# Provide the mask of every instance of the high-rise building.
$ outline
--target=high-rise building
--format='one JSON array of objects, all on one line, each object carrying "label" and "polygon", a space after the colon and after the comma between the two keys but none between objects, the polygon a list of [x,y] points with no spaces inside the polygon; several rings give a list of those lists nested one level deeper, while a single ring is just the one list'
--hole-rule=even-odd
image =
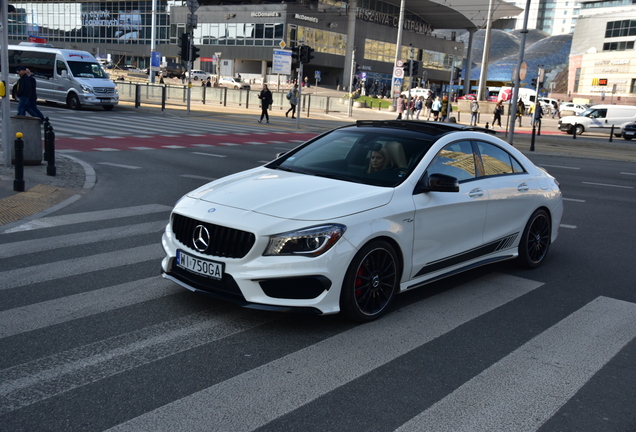
[{"label": "high-rise building", "polygon": [[[534,29],[543,31],[551,35],[569,34],[573,32],[580,9],[580,2],[576,0],[533,0],[528,11],[528,29]],[[523,29],[524,15],[523,13],[513,19],[515,22],[514,29]],[[527,0],[515,0],[510,2],[521,8],[525,9]],[[632,0],[626,0],[631,3]]]}]

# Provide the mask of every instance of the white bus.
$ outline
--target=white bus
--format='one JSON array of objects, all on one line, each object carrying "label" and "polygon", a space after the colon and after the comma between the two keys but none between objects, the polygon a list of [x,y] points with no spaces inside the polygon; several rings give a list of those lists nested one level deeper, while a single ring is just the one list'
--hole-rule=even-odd
[{"label": "white bus", "polygon": [[22,43],[8,46],[9,72],[9,90],[15,100],[17,88],[14,84],[19,80],[19,75],[15,69],[19,66],[26,66],[37,80],[37,88],[38,98],[47,101],[66,104],[70,109],[79,109],[83,106],[101,106],[107,111],[112,110],[120,102],[117,87],[92,54],[87,52],[69,49],[58,49],[49,45]]}]

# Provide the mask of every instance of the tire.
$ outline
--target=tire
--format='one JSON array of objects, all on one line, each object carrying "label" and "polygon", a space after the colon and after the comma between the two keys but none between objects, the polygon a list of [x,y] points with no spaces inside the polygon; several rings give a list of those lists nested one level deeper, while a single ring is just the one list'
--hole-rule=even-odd
[{"label": "tire", "polygon": [[398,256],[393,247],[385,241],[376,240],[367,244],[355,255],[345,275],[340,297],[340,304],[341,310],[347,318],[356,322],[367,322],[377,319],[386,312],[392,300],[399,288],[400,273]]},{"label": "tire", "polygon": [[197,81],[199,78],[196,76],[194,76],[193,79],[195,81]]},{"label": "tire", "polygon": [[583,126],[584,125],[577,124],[575,128],[577,136],[582,135],[585,130]]},{"label": "tire", "polygon": [[72,93],[67,96],[67,99],[66,103],[69,108],[74,110],[78,110],[82,107],[81,106],[78,96],[73,93]]},{"label": "tire", "polygon": [[112,111],[114,109],[114,105],[104,105],[103,108],[106,111]]},{"label": "tire", "polygon": [[625,140],[630,141],[632,138],[633,137],[623,137]]},{"label": "tire", "polygon": [[551,242],[551,221],[549,215],[545,210],[539,209],[533,213],[526,225],[519,246],[519,254],[518,261],[521,266],[530,269],[539,267],[546,258]]}]

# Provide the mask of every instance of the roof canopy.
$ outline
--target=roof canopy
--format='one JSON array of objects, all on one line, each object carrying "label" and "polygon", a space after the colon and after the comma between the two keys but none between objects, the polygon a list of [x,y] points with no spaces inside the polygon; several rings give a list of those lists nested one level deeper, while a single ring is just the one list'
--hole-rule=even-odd
[{"label": "roof canopy", "polygon": [[[405,0],[405,8],[428,22],[436,29],[476,29],[485,28],[487,21],[489,5],[490,1],[493,1],[493,10],[492,17],[493,21],[506,17],[511,17],[519,15],[524,10],[512,4],[498,0]],[[382,0],[399,7],[402,0]]]}]

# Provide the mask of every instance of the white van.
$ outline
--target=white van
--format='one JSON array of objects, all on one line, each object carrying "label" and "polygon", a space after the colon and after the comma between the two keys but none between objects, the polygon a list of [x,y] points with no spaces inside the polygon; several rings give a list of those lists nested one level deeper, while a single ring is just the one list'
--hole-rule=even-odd
[{"label": "white van", "polygon": [[17,88],[13,85],[21,78],[15,69],[19,66],[26,66],[37,80],[37,90],[38,98],[47,101],[63,103],[72,109],[79,109],[83,106],[101,106],[107,111],[112,110],[120,102],[117,87],[92,54],[84,51],[54,48],[50,45],[21,43],[20,45],[8,45],[9,75],[9,90],[15,100]]},{"label": "white van", "polygon": [[572,134],[576,128],[576,134],[579,135],[586,131],[609,131],[614,125],[614,135],[620,138],[623,125],[630,123],[636,122],[636,106],[616,105],[595,105],[576,116],[572,116],[562,117],[558,125],[560,130]]}]

